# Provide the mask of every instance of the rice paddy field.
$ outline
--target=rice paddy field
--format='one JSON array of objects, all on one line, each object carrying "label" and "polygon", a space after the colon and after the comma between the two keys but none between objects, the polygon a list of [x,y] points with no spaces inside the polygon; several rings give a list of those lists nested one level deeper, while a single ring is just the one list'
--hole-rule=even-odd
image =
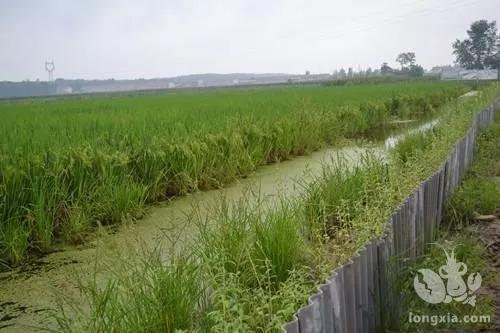
[{"label": "rice paddy field", "polygon": [[[265,198],[254,198],[258,193],[244,194],[236,202],[222,198],[207,210],[194,208],[188,220],[193,229],[194,242],[164,247],[160,238],[147,250],[123,247],[116,256],[95,255],[78,280],[78,298],[62,297],[60,306],[50,312],[52,325],[38,327],[64,332],[279,332],[331,271],[344,262],[365,242],[378,233],[391,213],[409,193],[441,164],[455,142],[467,129],[473,114],[500,95],[499,85],[482,86],[480,97],[459,99],[470,87],[460,83],[418,81],[366,85],[321,87],[317,86],[203,90],[159,94],[95,96],[52,100],[41,99],[0,102],[0,153],[0,252],[3,263],[10,266],[22,265],[62,244],[87,244],[95,237],[94,232],[98,225],[115,225],[140,218],[150,204],[194,192],[220,188],[242,177],[250,177],[260,167],[304,155],[329,146],[356,145],[381,129],[397,126],[406,120],[435,119],[426,132],[413,131],[382,156],[368,149],[354,166],[341,156],[323,168],[311,182],[300,184],[303,194],[293,198],[283,193],[271,208],[264,208]],[[1,291],[12,296],[27,280],[13,277]],[[26,329],[22,322],[13,326],[13,333]],[[64,272],[60,279],[76,281]],[[173,236],[163,231],[164,240]]]},{"label": "rice paddy field", "polygon": [[41,99],[0,102],[0,258],[9,263],[19,263],[30,252],[43,252],[51,249],[55,242],[83,243],[87,234],[96,224],[109,225],[140,216],[145,203],[159,201],[198,190],[216,188],[248,174],[261,165],[308,153],[325,145],[337,143],[346,138],[358,138],[385,124],[389,119],[406,119],[424,116],[465,91],[465,87],[456,83],[419,82],[342,87],[295,87],[240,89],[230,89],[122,96],[91,96],[62,99]]}]

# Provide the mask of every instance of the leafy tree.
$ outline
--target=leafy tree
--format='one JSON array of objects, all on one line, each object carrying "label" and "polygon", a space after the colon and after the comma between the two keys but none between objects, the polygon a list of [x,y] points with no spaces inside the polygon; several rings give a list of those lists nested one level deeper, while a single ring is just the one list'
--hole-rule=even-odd
[{"label": "leafy tree", "polygon": [[384,62],[381,66],[380,70],[381,74],[385,75],[393,72],[393,69],[389,66],[387,62]]},{"label": "leafy tree", "polygon": [[500,37],[497,32],[496,21],[489,22],[486,20],[480,20],[472,23],[470,28],[467,32],[469,39],[457,40],[453,43],[453,53],[456,57],[456,62],[467,69],[471,69],[500,68]]},{"label": "leafy tree", "polygon": [[350,66],[348,69],[348,73],[347,75],[349,79],[352,79],[354,75],[353,72],[353,70]]},{"label": "leafy tree", "polygon": [[400,63],[402,69],[407,68],[414,66],[416,61],[416,57],[414,52],[405,52],[407,53],[403,53],[399,54],[396,60],[399,64]]},{"label": "leafy tree", "polygon": [[490,68],[497,69],[497,78],[500,82],[500,49],[496,54],[492,56],[487,58],[485,61],[485,65]]},{"label": "leafy tree", "polygon": [[423,76],[424,72],[424,70],[422,66],[418,65],[411,65],[408,70],[408,75],[416,77]]},{"label": "leafy tree", "polygon": [[416,64],[416,56],[414,52],[407,52],[399,54],[396,60],[401,65],[401,69],[399,72],[400,74],[412,76],[422,76],[424,72],[423,67],[419,65]]}]

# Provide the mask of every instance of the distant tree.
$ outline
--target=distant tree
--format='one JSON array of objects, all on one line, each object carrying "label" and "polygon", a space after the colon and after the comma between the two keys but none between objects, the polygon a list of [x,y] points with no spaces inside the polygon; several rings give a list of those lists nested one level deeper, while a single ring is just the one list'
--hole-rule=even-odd
[{"label": "distant tree", "polygon": [[472,23],[469,30],[467,32],[469,38],[462,40],[457,39],[453,44],[453,53],[456,57],[456,62],[467,69],[471,69],[500,68],[500,37],[497,32],[496,21],[489,22],[486,20],[480,20]]},{"label": "distant tree", "polygon": [[462,41],[456,40],[453,46],[454,50],[453,53],[456,58],[456,63],[463,67],[467,69],[474,69],[475,65],[475,61],[474,56],[471,50],[473,48],[471,40],[466,40]]},{"label": "distant tree", "polygon": [[346,76],[346,72],[344,68],[341,68],[339,72],[339,75],[340,79],[345,79],[347,75]]},{"label": "distant tree", "polygon": [[500,82],[500,50],[497,54],[486,59],[485,63],[487,67],[494,69],[497,69],[497,80],[499,80]]},{"label": "distant tree", "polygon": [[348,71],[347,75],[348,79],[352,79],[354,75],[353,68],[349,67],[348,70]]},{"label": "distant tree", "polygon": [[424,70],[422,66],[418,65],[413,65],[409,67],[408,72],[409,75],[415,77],[423,76],[424,72]]},{"label": "distant tree", "polygon": [[415,53],[413,52],[405,52],[407,53],[403,53],[399,54],[396,60],[401,65],[401,69],[408,68],[415,65],[416,59]]},{"label": "distant tree", "polygon": [[423,75],[424,71],[423,67],[417,64],[416,63],[416,56],[414,52],[407,52],[399,54],[396,60],[401,66],[401,70],[396,73],[411,76],[415,76],[415,77]]},{"label": "distant tree", "polygon": [[380,71],[382,75],[385,75],[393,72],[393,69],[389,66],[387,62],[384,62],[381,66]]},{"label": "distant tree", "polygon": [[373,71],[372,72],[372,68],[371,67],[368,67],[367,71],[366,69],[366,76],[371,76]]}]

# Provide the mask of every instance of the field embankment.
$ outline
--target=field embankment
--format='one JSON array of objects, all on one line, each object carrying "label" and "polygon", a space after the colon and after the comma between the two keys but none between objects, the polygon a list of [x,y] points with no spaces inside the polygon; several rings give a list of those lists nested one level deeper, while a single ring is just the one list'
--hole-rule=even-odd
[{"label": "field embankment", "polygon": [[97,225],[111,225],[141,216],[145,204],[196,191],[220,187],[255,170],[259,166],[310,152],[345,139],[356,138],[383,126],[390,120],[424,117],[466,90],[461,84],[419,82],[353,87],[311,87],[185,92],[162,95],[122,96],[111,98],[80,98],[56,100],[30,100],[1,103],[0,146],[0,259],[9,263],[17,263],[23,260],[29,251],[48,252],[58,243],[85,243],[87,234]]}]

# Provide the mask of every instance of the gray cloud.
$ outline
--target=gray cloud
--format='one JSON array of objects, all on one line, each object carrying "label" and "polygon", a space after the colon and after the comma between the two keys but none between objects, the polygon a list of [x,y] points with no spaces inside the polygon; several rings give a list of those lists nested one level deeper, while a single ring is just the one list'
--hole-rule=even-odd
[{"label": "gray cloud", "polygon": [[207,72],[302,72],[307,69],[316,72],[328,72],[341,67],[378,67],[384,60],[393,63],[398,52],[410,50],[417,52],[417,60],[426,67],[453,62],[450,45],[456,37],[465,37],[465,32],[471,22],[482,18],[499,21],[498,0],[355,0],[348,1],[328,0],[305,1],[301,0],[253,1],[228,0],[208,1],[113,0],[109,1],[20,0],[16,1],[0,0],[0,80],[46,79],[43,64],[47,58],[56,61],[56,77],[73,78],[119,78],[158,77]]}]

